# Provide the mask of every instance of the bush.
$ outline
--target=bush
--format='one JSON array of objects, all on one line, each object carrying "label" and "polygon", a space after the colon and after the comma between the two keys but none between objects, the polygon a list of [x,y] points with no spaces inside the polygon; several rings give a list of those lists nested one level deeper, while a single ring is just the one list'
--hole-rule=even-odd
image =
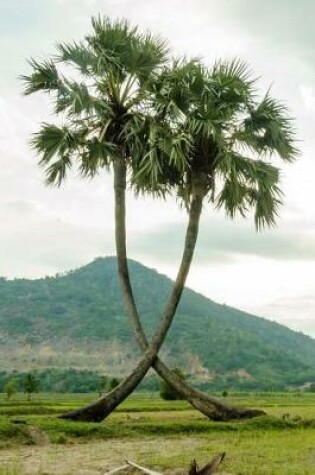
[{"label": "bush", "polygon": [[[160,397],[165,400],[178,400],[185,399],[169,385],[163,380],[162,379],[160,386]],[[182,371],[178,368],[174,368],[172,371],[181,379],[184,381],[185,377]]]},{"label": "bush", "polygon": [[7,399],[10,400],[13,395],[16,394],[17,390],[17,380],[15,379],[11,379],[11,380],[7,382],[4,388],[4,391],[6,394]]},{"label": "bush", "polygon": [[120,383],[119,379],[115,378],[112,378],[109,382],[109,390],[111,390],[118,386]]}]

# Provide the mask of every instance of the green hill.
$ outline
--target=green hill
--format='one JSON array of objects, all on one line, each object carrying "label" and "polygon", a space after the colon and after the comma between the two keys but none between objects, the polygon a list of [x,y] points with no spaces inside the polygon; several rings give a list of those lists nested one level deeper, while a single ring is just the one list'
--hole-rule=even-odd
[{"label": "green hill", "polygon": [[[0,359],[0,370],[15,370],[24,371],[49,367],[91,369],[121,375],[125,374],[136,361],[138,354],[123,308],[118,282],[115,257],[98,258],[90,264],[66,274],[37,280],[16,279],[11,281],[0,278]],[[278,324],[248,314],[225,305],[220,305],[191,290],[186,289],[162,354],[173,365],[179,366],[200,385],[212,385],[217,388],[232,386],[236,388],[279,388],[289,385],[301,385],[306,382],[315,380],[315,340]],[[130,271],[135,294],[146,331],[150,334],[154,329],[172,284],[170,279],[134,261],[130,261]]]}]

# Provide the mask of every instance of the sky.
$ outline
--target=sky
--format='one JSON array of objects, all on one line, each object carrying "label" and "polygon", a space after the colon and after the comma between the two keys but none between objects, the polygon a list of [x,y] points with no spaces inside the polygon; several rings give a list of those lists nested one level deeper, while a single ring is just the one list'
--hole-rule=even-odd
[{"label": "sky", "polygon": [[[34,153],[28,143],[42,121],[55,121],[47,97],[39,95],[24,97],[19,76],[29,73],[27,58],[45,59],[54,54],[56,42],[82,39],[90,29],[91,15],[103,14],[113,18],[127,18],[131,23],[165,37],[175,53],[202,58],[210,67],[217,58],[241,58],[249,64],[258,80],[257,87],[262,94],[271,86],[272,95],[287,104],[295,121],[301,154],[294,164],[281,167],[281,185],[285,195],[285,203],[281,210],[276,228],[257,233],[251,220],[227,220],[224,215],[205,205],[195,257],[188,279],[189,286],[214,300],[263,316],[315,337],[315,159],[315,30],[314,26],[315,4],[312,0],[219,0],[20,0],[0,0],[0,276],[34,278],[66,271],[88,263],[97,257],[115,254],[112,177],[104,173],[92,181],[83,181],[74,174],[60,189],[46,187]],[[173,278],[176,274],[181,255],[187,216],[172,197],[163,202],[146,198],[136,199],[129,192],[127,206],[128,248],[130,257]]]}]

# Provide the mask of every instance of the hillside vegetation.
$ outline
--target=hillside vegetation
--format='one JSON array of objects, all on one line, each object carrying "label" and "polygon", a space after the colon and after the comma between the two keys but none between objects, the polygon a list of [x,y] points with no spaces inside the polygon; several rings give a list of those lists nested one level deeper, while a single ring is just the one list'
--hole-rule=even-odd
[{"label": "hillside vegetation", "polygon": [[[133,365],[138,353],[123,309],[116,270],[116,261],[114,257],[98,258],[90,264],[66,274],[36,280],[16,279],[11,281],[0,279],[1,371],[24,370],[51,367],[63,368],[71,366],[80,369],[88,368],[121,376]],[[191,290],[186,289],[174,323],[162,353],[172,365],[180,366],[188,376],[201,386],[213,386],[219,389],[228,385],[233,388],[260,389],[280,388],[290,385],[297,386],[309,381],[315,381],[315,340],[275,323],[248,314],[225,305],[220,305]],[[136,299],[146,331],[150,334],[154,329],[172,284],[170,279],[134,261],[130,261],[130,271]]]}]

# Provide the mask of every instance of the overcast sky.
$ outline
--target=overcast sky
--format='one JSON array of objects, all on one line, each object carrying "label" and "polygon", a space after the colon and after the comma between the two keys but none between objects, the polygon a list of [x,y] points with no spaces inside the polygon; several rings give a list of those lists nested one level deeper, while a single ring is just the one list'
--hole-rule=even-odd
[{"label": "overcast sky", "polygon": [[[285,194],[285,205],[281,211],[277,228],[257,234],[252,222],[239,219],[232,222],[209,208],[204,210],[196,255],[187,284],[215,300],[276,320],[293,328],[315,336],[315,190],[314,186],[315,168],[315,4],[313,0],[131,0],[0,0],[0,148],[1,156],[0,179],[0,275],[10,278],[19,277],[35,278],[81,266],[97,257],[114,254],[113,229],[113,199],[111,177],[104,175],[91,182],[84,182],[74,176],[60,189],[46,188],[35,157],[29,146],[29,139],[43,120],[54,121],[47,98],[40,96],[22,97],[19,75],[28,73],[27,58],[43,59],[54,53],[54,43],[71,39],[80,39],[90,30],[90,17],[99,13],[115,18],[123,17],[168,39],[175,52],[202,57],[209,66],[219,57],[229,58],[238,57],[246,60],[260,79],[258,85],[262,93],[272,84],[272,94],[287,104],[296,120],[301,156],[294,165],[283,167],[282,184]],[[128,199],[128,225],[130,257],[171,276],[175,276],[182,249],[182,241],[187,217],[174,200],[163,202],[135,199],[130,195]]]}]

